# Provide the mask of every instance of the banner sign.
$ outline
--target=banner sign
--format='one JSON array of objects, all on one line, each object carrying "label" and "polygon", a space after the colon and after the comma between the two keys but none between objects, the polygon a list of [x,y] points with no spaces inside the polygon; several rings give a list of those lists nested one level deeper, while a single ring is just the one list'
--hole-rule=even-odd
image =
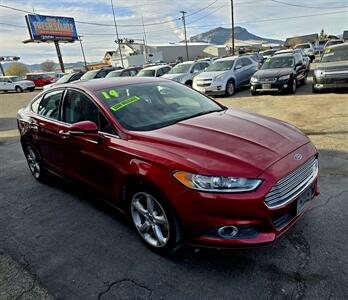
[{"label": "banner sign", "polygon": [[70,17],[66,17],[48,16],[30,14],[26,16],[26,20],[29,32],[32,40],[35,41],[73,41],[78,40],[78,36],[75,24],[74,19]]}]

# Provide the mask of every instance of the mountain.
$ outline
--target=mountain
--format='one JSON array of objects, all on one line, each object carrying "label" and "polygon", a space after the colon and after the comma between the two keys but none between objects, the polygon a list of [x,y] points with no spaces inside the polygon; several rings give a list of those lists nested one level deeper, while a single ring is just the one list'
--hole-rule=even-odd
[{"label": "mountain", "polygon": [[[191,37],[190,40],[192,42],[205,42],[218,45],[223,45],[231,39],[231,29],[220,27],[216,28],[208,31]],[[246,29],[242,27],[238,26],[235,29],[235,40],[245,41],[249,40],[258,41],[264,41],[265,43],[269,43],[282,44],[284,41],[279,40],[260,37],[251,33]]]},{"label": "mountain", "polygon": [[[68,69],[83,69],[84,67],[84,62],[80,61],[79,62],[71,63],[64,63],[65,68]],[[23,64],[28,68],[29,72],[41,72],[41,64]],[[11,64],[11,62],[5,62],[4,61],[3,66],[6,72],[6,70]],[[56,63],[55,66],[57,70],[60,70],[59,64]],[[86,63],[89,64],[89,62]],[[20,62],[19,60],[18,62]]]}]

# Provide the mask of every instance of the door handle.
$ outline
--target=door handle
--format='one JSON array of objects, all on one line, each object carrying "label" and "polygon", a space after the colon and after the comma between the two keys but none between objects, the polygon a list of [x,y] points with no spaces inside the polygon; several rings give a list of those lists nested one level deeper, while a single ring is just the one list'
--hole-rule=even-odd
[{"label": "door handle", "polygon": [[63,138],[65,139],[70,137],[70,135],[69,131],[60,130],[59,133],[62,137]]},{"label": "door handle", "polygon": [[29,123],[29,128],[32,129],[38,129],[38,125],[34,123]]}]

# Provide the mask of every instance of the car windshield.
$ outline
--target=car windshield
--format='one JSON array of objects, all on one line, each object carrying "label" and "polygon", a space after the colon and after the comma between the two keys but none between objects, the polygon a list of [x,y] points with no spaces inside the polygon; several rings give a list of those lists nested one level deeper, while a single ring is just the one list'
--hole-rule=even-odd
[{"label": "car windshield", "polygon": [[348,60],[348,47],[342,47],[344,48],[334,49],[325,49],[321,59],[321,62],[334,62]]},{"label": "car windshield", "polygon": [[327,42],[326,46],[327,45],[328,46],[335,45],[343,43],[343,41],[337,40],[335,41],[331,41]]},{"label": "car windshield", "polygon": [[151,69],[144,69],[140,71],[137,75],[137,76],[142,77],[154,77],[155,75],[155,70]]},{"label": "car windshield", "polygon": [[67,74],[65,75],[56,81],[57,84],[61,84],[69,82],[70,78],[75,74]]},{"label": "car windshield", "polygon": [[107,78],[116,77],[120,77],[122,73],[122,71],[113,71],[109,73],[104,77]]},{"label": "car windshield", "polygon": [[182,63],[177,65],[168,72],[168,74],[174,74],[187,73],[192,65],[192,63]]},{"label": "car windshield", "polygon": [[263,53],[263,55],[270,56],[268,55],[272,55],[277,51],[279,50],[265,50]]},{"label": "car windshield", "polygon": [[288,68],[293,68],[294,66],[294,58],[290,56],[281,57],[277,56],[273,56],[273,57],[266,60],[261,69],[269,69]]},{"label": "car windshield", "polygon": [[210,99],[188,87],[177,83],[167,82],[152,83],[145,84],[135,84],[102,90],[96,92],[98,97],[110,111],[118,122],[127,130],[138,131],[146,131],[153,130],[174,124],[180,121],[213,112],[221,111],[225,109]]},{"label": "car windshield", "polygon": [[207,67],[206,72],[215,71],[224,71],[229,70],[231,69],[233,65],[235,60],[223,60],[221,61],[215,61],[214,63]]},{"label": "car windshield", "polygon": [[80,79],[83,80],[87,80],[95,78],[95,77],[99,70],[93,70],[95,71],[90,71],[86,72],[83,76],[82,75]]},{"label": "car windshield", "polygon": [[10,77],[9,79],[13,82],[21,81],[22,79],[19,77]]},{"label": "car windshield", "polygon": [[302,44],[298,45],[294,48],[299,48],[306,49],[310,48],[310,45],[308,44]]}]

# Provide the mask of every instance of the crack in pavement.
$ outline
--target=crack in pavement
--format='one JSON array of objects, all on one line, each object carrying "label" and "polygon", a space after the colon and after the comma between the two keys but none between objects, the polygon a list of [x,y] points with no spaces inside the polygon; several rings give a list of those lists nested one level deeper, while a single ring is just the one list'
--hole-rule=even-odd
[{"label": "crack in pavement", "polygon": [[303,273],[308,265],[310,260],[311,253],[309,244],[303,235],[302,231],[298,234],[293,234],[288,236],[287,238],[292,246],[293,246],[298,253],[298,264],[297,269],[295,275],[296,284],[296,288],[292,294],[292,299],[304,299],[305,297],[307,287]]},{"label": "crack in pavement", "polygon": [[311,208],[309,212],[310,212],[321,207],[323,207],[327,205],[333,198],[339,197],[345,193],[347,193],[348,192],[348,188],[347,190],[344,190],[336,194],[329,196],[324,202],[324,203],[317,205]]},{"label": "crack in pavement", "polygon": [[113,287],[117,285],[125,282],[129,282],[133,284],[142,289],[146,290],[148,294],[146,297],[146,299],[150,299],[152,295],[153,291],[148,287],[137,282],[133,279],[129,279],[125,278],[110,283],[108,284],[106,289],[98,294],[97,299],[98,300],[99,300],[109,292]]}]

